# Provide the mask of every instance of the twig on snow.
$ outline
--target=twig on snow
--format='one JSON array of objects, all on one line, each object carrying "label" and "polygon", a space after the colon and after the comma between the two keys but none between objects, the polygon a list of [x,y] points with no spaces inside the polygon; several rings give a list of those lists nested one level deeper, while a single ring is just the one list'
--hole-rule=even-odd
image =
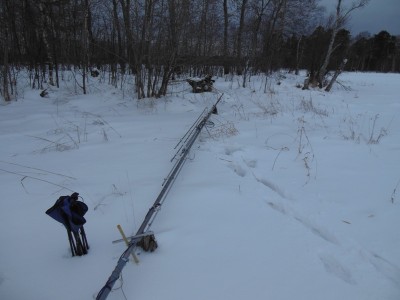
[{"label": "twig on snow", "polygon": [[66,175],[50,171],[45,170],[43,169],[27,166],[21,164],[8,162],[0,160],[0,163],[4,163],[6,164],[18,166],[23,167],[29,169],[40,171],[42,171],[51,174],[59,176],[68,178],[73,180],[77,180],[75,179],[77,178]]},{"label": "twig on snow", "polygon": [[24,184],[23,186],[23,181],[27,178],[36,180],[44,182],[52,185],[57,186],[64,189],[68,190],[72,192],[74,192],[74,190],[72,190],[64,186],[51,182],[47,180],[42,179],[35,177],[27,175],[25,175],[15,172],[2,169],[0,169],[0,171],[1,171],[12,174],[23,177],[22,178],[21,181],[20,179],[21,184],[25,190],[26,191]]}]

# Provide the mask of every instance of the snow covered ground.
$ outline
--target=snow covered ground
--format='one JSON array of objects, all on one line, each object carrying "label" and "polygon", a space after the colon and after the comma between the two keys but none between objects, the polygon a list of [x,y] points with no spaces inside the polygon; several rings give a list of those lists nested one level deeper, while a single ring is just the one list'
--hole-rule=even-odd
[{"label": "snow covered ground", "polygon": [[[120,237],[116,225],[121,224],[127,234],[134,234],[160,191],[163,180],[174,165],[170,161],[175,152],[174,147],[205,107],[211,107],[220,94],[225,93],[218,107],[219,114],[210,117],[215,126],[208,126],[200,135],[151,228],[155,232],[159,247],[154,253],[138,252],[141,264],[128,263],[108,299],[266,300],[341,299],[399,300],[400,296],[400,104],[398,93],[400,74],[344,73],[331,93],[315,90],[304,91],[296,87],[305,77],[282,73],[269,78],[252,76],[245,89],[238,78],[217,78],[215,93],[193,94],[185,81],[174,83],[169,96],[156,100],[132,100],[132,90],[115,89],[91,77],[89,95],[76,95],[72,78],[66,78],[61,89],[51,89],[49,98],[41,98],[38,92],[27,88],[21,91],[21,100],[0,106],[0,299],[8,300],[19,299],[93,299],[109,277],[125,247],[123,243],[111,244]],[[78,191],[89,207],[85,228],[91,248],[87,256],[71,257],[65,228],[44,213],[59,197],[73,192]]]}]

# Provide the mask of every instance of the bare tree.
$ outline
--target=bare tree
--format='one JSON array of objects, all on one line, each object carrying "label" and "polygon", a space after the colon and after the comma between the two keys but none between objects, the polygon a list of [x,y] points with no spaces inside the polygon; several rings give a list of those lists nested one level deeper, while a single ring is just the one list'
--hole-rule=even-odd
[{"label": "bare tree", "polygon": [[[230,67],[235,65],[237,73],[243,75],[243,85],[252,73],[262,71],[267,72],[284,67],[296,70],[303,67],[310,67],[314,82],[321,85],[329,68],[334,68],[342,62],[349,42],[342,37],[341,32],[346,20],[354,10],[366,5],[369,0],[336,0],[336,11],[329,29],[315,30],[319,13],[317,0],[111,0],[1,0],[0,5],[0,95],[7,100],[13,99],[18,71],[27,67],[29,84],[34,88],[42,88],[45,81],[58,86],[58,69],[64,80],[65,69],[82,69],[83,83],[79,77],[76,82],[86,94],[90,67],[96,65],[103,71],[109,71],[109,83],[118,88],[120,79],[130,76],[135,80],[136,98],[161,97],[166,94],[170,79],[181,72],[197,76],[234,72]],[[398,70],[399,52],[400,45],[391,41],[390,51],[375,51],[375,41],[365,39],[367,47],[360,58],[354,58],[360,50],[353,49],[349,58],[349,65],[374,70]],[[360,41],[356,46],[363,48]]]},{"label": "bare tree", "polygon": [[163,67],[162,82],[156,97],[164,96],[166,95],[168,83],[173,73],[173,69],[175,64],[177,52],[178,37],[179,35],[178,31],[181,29],[178,25],[177,12],[177,2],[180,0],[168,0],[169,22],[169,40],[167,44],[167,58],[165,62]]},{"label": "bare tree", "polygon": [[0,79],[2,75],[2,93],[5,101],[7,102],[11,100],[11,97],[9,91],[9,79],[8,81],[9,75],[9,66],[8,55],[9,49],[8,51],[9,44],[9,40],[7,39],[4,43],[3,52],[4,50],[3,57],[3,64]]},{"label": "bare tree", "polygon": [[39,33],[41,34],[42,40],[46,50],[48,62],[49,80],[49,85],[54,85],[53,70],[53,53],[50,42],[50,31],[52,27],[50,15],[50,11],[55,3],[54,1],[39,0],[38,4],[39,12],[40,12],[39,21]]},{"label": "bare tree", "polygon": [[264,64],[263,69],[267,72],[271,71],[273,67],[274,56],[276,55],[279,49],[280,44],[282,40],[282,35],[285,24],[286,6],[287,0],[277,0],[271,1],[271,5],[269,8],[269,14],[266,26],[264,26],[263,49]]},{"label": "bare tree", "polygon": [[3,57],[2,62],[0,59],[0,64],[2,64],[0,71],[0,76],[1,82],[0,87],[0,91],[2,94],[5,101],[7,102],[11,100],[11,95],[9,90],[10,86],[9,73],[10,73],[9,66],[9,49],[11,45],[10,26],[10,4],[8,0],[1,4],[0,9],[0,17],[1,15],[0,24],[2,28],[0,31],[0,42],[4,46],[0,48],[0,51],[3,51]]},{"label": "bare tree", "polygon": [[352,3],[350,7],[346,9],[343,9],[342,4],[342,0],[338,0],[336,8],[336,12],[331,30],[332,32],[327,51],[324,61],[319,70],[317,76],[318,85],[322,88],[323,84],[324,78],[327,72],[327,68],[331,57],[334,50],[334,43],[336,36],[339,31],[344,25],[349,17],[351,12],[368,4],[369,0],[358,0]]},{"label": "bare tree", "polygon": [[[134,50],[134,41],[132,29],[131,24],[131,12],[130,14],[131,6],[131,1],[129,0],[119,0],[122,10],[124,24],[126,43],[127,53],[129,66],[132,72],[136,72],[136,66],[137,64]],[[139,92],[139,98],[142,98],[142,94],[143,93]]]},{"label": "bare tree", "polygon": [[[225,0],[223,1],[223,5],[224,25],[223,44],[223,55],[225,59],[226,60],[226,59],[228,55],[228,28],[229,22],[228,9],[228,5],[227,0]],[[229,72],[229,67],[227,63],[225,60],[224,66],[224,74],[228,74]]]},{"label": "bare tree", "polygon": [[244,28],[244,24],[247,1],[249,0],[241,0],[240,11],[240,18],[238,31],[237,38],[237,61],[239,65],[237,72],[240,76],[242,72],[241,60],[242,58],[242,36]]},{"label": "bare tree", "polygon": [[250,5],[251,15],[251,23],[250,27],[251,33],[251,56],[254,61],[257,57],[258,53],[260,29],[263,21],[266,17],[267,9],[270,4],[272,0],[262,0],[260,1],[252,1]]},{"label": "bare tree", "polygon": [[298,75],[303,52],[304,48],[304,37],[310,34],[314,28],[316,28],[319,24],[321,22],[324,8],[318,4],[318,0],[310,0],[306,1],[300,0],[289,0],[288,5],[286,21],[286,35],[296,37],[297,42],[296,49],[294,57],[294,66],[295,74]]}]

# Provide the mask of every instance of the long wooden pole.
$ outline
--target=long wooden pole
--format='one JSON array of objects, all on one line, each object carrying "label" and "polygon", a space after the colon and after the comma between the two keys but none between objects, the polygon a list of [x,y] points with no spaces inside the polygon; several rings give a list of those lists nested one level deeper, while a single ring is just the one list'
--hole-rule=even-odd
[{"label": "long wooden pole", "polygon": [[[145,218],[135,236],[142,236],[151,224],[156,212],[158,211],[171,186],[186,160],[186,157],[195,141],[211,115],[216,111],[216,107],[222,98],[223,94],[222,94],[213,106],[203,118],[198,121],[186,143],[180,152],[180,157],[169,174],[160,193],[146,215]],[[97,295],[96,300],[105,300],[112,289],[115,283],[119,278],[122,271],[129,259],[129,257],[135,248],[141,238],[136,237],[134,236],[129,243],[127,248],[119,259],[115,268],[106,283]]]}]

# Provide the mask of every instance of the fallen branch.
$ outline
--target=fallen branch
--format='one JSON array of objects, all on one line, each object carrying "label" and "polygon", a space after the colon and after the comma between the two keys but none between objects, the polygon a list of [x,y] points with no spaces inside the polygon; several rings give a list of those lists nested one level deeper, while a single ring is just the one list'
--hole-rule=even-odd
[{"label": "fallen branch", "polygon": [[344,59],[339,67],[335,72],[333,76],[325,90],[327,92],[329,92],[330,91],[338,76],[340,75],[344,68],[348,60],[346,59]]},{"label": "fallen branch", "polygon": [[400,184],[400,179],[397,183],[396,187],[395,187],[391,196],[391,201],[393,204],[396,196],[396,191],[398,187]]},{"label": "fallen branch", "polygon": [[4,163],[6,164],[18,166],[39,171],[42,171],[51,174],[68,178],[73,180],[77,180],[75,179],[77,178],[66,175],[49,171],[43,169],[32,167],[27,166],[15,163],[14,163],[3,161],[0,160],[0,163]]},{"label": "fallen branch", "polygon": [[52,185],[57,186],[70,191],[73,192],[75,191],[64,186],[51,182],[47,180],[46,180],[31,176],[22,174],[16,172],[5,170],[0,168],[0,172],[1,171],[12,174],[23,177],[22,178],[21,180],[21,184],[24,188],[26,190],[23,184],[23,179],[24,181],[27,177],[28,178],[44,182]]}]

